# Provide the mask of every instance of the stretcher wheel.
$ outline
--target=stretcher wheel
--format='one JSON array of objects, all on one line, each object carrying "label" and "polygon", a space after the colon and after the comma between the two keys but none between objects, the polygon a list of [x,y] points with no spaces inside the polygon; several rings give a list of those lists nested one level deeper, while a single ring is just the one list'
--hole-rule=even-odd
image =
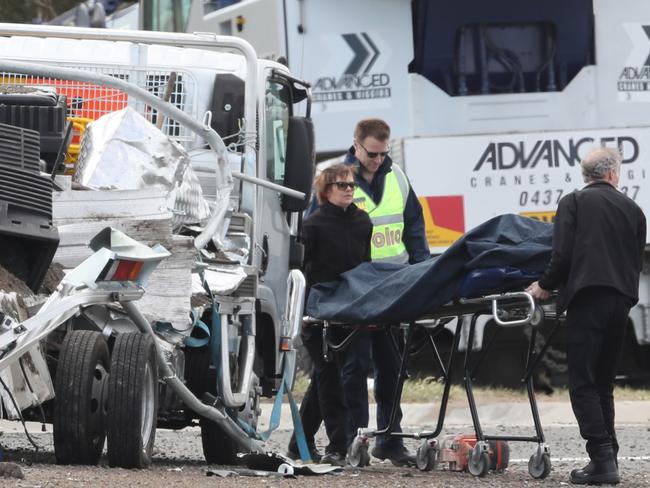
[{"label": "stretcher wheel", "polygon": [[349,449],[348,456],[348,464],[353,467],[364,467],[370,465],[370,456],[368,452],[368,438],[366,437],[356,436],[352,444]]},{"label": "stretcher wheel", "polygon": [[428,440],[424,439],[416,451],[416,464],[419,470],[427,472],[436,468],[438,463],[439,450],[435,441],[433,441],[433,447]]},{"label": "stretcher wheel", "polygon": [[488,451],[478,442],[468,455],[468,469],[471,474],[477,477],[484,477],[489,471],[491,462]]},{"label": "stretcher wheel", "polygon": [[540,455],[536,453],[530,457],[528,465],[528,470],[530,475],[535,479],[544,479],[550,474],[551,468],[551,461],[550,457],[548,453],[544,453]]}]

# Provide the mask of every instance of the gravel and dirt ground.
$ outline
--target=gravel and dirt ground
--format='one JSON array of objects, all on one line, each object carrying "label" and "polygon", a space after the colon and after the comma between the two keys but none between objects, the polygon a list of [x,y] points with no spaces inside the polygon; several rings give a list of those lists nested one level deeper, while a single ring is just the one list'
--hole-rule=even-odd
[{"label": "gravel and dirt ground", "polygon": [[[232,467],[208,466],[203,462],[199,428],[189,428],[181,431],[161,430],[157,431],[156,446],[153,466],[147,470],[129,470],[108,468],[105,456],[98,467],[60,466],[55,464],[50,426],[47,433],[36,432],[32,434],[42,450],[36,454],[22,432],[5,432],[0,438],[0,443],[5,449],[5,461],[15,462],[22,470],[25,479],[6,478],[0,480],[0,486],[28,488],[45,487],[142,487],[146,488],[177,487],[265,487],[288,486],[317,488],[322,487],[433,487],[456,488],[483,486],[525,487],[546,486],[568,486],[568,474],[571,469],[583,466],[586,461],[577,427],[570,423],[553,423],[544,426],[548,444],[551,449],[553,467],[550,476],[542,481],[532,479],[528,473],[527,462],[535,447],[532,443],[510,442],[510,465],[504,473],[490,473],[484,478],[475,478],[469,474],[440,470],[424,473],[412,468],[397,468],[373,459],[371,466],[363,469],[347,468],[340,474],[286,479],[274,475],[265,477],[236,476],[225,478],[207,475],[210,470],[223,469],[238,470]],[[650,487],[650,423],[636,420],[646,418],[642,414],[621,419],[618,427],[620,444],[620,469],[624,487]],[[532,424],[520,423],[526,427],[512,425],[520,422],[505,418],[501,422],[497,415],[483,421],[484,431],[489,434],[533,435]],[[284,424],[273,436],[268,447],[283,453],[291,432]],[[472,433],[471,424],[455,423],[446,430],[450,434]],[[542,418],[549,418],[545,411],[558,408],[541,403]],[[648,402],[638,402],[637,409],[648,411]],[[405,419],[409,419],[411,407],[405,405]],[[452,410],[448,418],[464,418]],[[326,440],[321,433],[318,443],[322,446]],[[414,448],[417,441],[407,441],[409,447]],[[418,426],[433,428],[433,422]]]}]

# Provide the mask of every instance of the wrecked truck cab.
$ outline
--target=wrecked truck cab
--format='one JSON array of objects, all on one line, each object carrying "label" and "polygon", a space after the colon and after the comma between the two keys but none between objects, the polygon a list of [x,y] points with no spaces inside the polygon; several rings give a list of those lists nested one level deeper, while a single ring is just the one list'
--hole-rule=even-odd
[{"label": "wrecked truck cab", "polygon": [[[264,451],[263,435],[256,432],[260,396],[272,396],[293,386],[296,353],[291,343],[298,333],[304,300],[304,278],[298,269],[302,255],[300,241],[301,211],[311,189],[313,169],[313,133],[309,119],[309,88],[278,63],[258,60],[250,45],[238,39],[201,34],[188,35],[0,24],[1,66],[4,81],[51,86],[68,98],[68,118],[88,120],[77,161],[67,162],[74,182],[92,189],[55,191],[52,216],[60,234],[59,258],[70,268],[86,253],[81,250],[96,231],[109,224],[146,243],[161,242],[172,254],[151,274],[145,295],[137,302],[123,302],[118,307],[90,306],[66,324],[62,358],[77,356],[80,349],[89,360],[70,369],[84,369],[84,399],[102,407],[93,413],[96,428],[78,439],[67,425],[55,424],[55,446],[59,462],[96,463],[106,434],[110,466],[145,467],[150,463],[156,425],[177,428],[199,423],[207,462],[233,463],[238,452]],[[173,187],[139,184],[134,188],[105,189],[106,179],[94,187],[84,171],[93,165],[112,164],[109,158],[127,154],[117,150],[101,151],[106,160],[90,158],[102,119],[132,112],[156,129],[190,156],[178,165],[194,169],[211,213],[205,221],[185,222],[183,203],[193,202],[181,193],[171,208],[169,194],[183,185],[175,176]],[[122,169],[109,176],[120,178],[130,169],[131,154],[121,161]],[[118,263],[103,271],[128,274],[134,270]],[[132,148],[150,138],[142,135],[126,142]],[[92,401],[106,386],[106,402]],[[98,335],[108,339],[108,356]],[[84,450],[94,455],[75,455]],[[100,64],[94,56],[104,54]]]}]

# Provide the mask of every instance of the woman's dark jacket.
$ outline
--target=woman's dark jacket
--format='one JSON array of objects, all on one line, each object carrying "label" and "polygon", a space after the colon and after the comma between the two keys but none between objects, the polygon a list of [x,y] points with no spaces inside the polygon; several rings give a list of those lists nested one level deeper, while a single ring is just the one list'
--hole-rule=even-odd
[{"label": "woman's dark jacket", "polygon": [[326,202],[313,212],[303,223],[301,236],[305,246],[304,267],[308,287],[316,283],[334,281],[340,279],[340,274],[351,269],[364,262],[371,260],[370,242],[372,230],[372,223],[367,213],[352,204],[345,209]]}]

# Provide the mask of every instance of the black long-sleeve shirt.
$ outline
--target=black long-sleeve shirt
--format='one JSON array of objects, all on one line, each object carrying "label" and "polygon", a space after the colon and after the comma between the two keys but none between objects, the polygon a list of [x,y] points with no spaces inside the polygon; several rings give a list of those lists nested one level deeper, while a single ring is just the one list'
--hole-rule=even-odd
[{"label": "black long-sleeve shirt", "polygon": [[318,283],[338,280],[341,273],[350,270],[363,262],[371,260],[370,242],[372,230],[372,223],[367,213],[352,203],[345,209],[326,202],[311,214],[303,223],[301,236],[305,246],[304,269],[308,286]]},{"label": "black long-sleeve shirt", "polygon": [[544,289],[551,290],[559,286],[558,309],[564,310],[578,291],[589,286],[605,286],[610,287],[629,297],[635,304],[638,299],[638,285],[646,239],[646,221],[643,213],[636,203],[605,181],[590,184],[581,190],[567,195],[559,203],[554,225],[552,260],[538,284]]}]

